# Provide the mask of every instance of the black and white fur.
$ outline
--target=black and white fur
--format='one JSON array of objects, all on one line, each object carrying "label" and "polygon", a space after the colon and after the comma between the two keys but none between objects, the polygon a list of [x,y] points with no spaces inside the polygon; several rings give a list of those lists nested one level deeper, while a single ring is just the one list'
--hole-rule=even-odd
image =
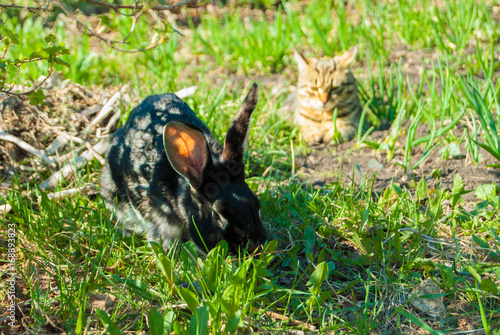
[{"label": "black and white fur", "polygon": [[120,224],[125,231],[145,234],[146,239],[160,241],[166,250],[176,237],[194,241],[200,250],[206,252],[223,239],[227,241],[231,252],[236,253],[240,247],[252,251],[267,239],[267,234],[259,215],[260,202],[245,182],[244,156],[248,139],[250,117],[257,103],[258,86],[254,83],[228,130],[223,147],[214,137],[205,124],[199,119],[188,105],[174,94],[153,95],[147,98],[132,111],[126,124],[113,135],[102,174],[100,192],[107,204],[115,210]]}]

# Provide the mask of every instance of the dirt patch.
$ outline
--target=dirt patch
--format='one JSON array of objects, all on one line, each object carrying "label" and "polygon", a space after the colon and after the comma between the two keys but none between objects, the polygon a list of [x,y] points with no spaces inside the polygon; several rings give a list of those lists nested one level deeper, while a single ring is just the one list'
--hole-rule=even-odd
[{"label": "dirt patch", "polygon": [[[498,163],[490,154],[481,149],[479,154],[483,156],[477,167],[472,164],[468,156],[464,141],[459,145],[460,152],[453,157],[444,150],[444,145],[437,148],[412,172],[405,171],[401,165],[404,156],[405,140],[400,138],[393,159],[388,161],[387,151],[375,150],[367,147],[357,148],[355,140],[336,146],[313,148],[309,154],[299,156],[296,162],[301,178],[317,187],[323,187],[329,183],[341,180],[345,182],[352,181],[359,185],[373,182],[373,191],[378,194],[382,193],[393,181],[410,190],[414,190],[414,184],[422,178],[426,178],[430,188],[437,188],[439,182],[447,190],[452,189],[454,177],[458,174],[463,178],[465,190],[475,190],[479,185],[497,183],[500,179],[500,168],[488,167],[488,165]],[[415,165],[424,153],[425,149],[418,146],[412,152],[412,164]],[[389,131],[376,131],[370,136],[371,140],[379,142],[387,136]],[[462,196],[467,201],[479,201],[472,192]],[[425,126],[420,126],[419,133],[425,131]],[[460,133],[460,127],[454,131]]]},{"label": "dirt patch", "polygon": [[[121,110],[120,105],[127,106],[130,102],[130,97],[127,92],[128,86],[124,89],[96,87],[87,88],[67,80],[62,81],[62,76],[58,73],[53,75],[44,84],[42,89],[46,97],[43,104],[39,106],[30,105],[28,101],[24,101],[15,96],[0,95],[0,197],[6,188],[11,187],[13,177],[18,176],[20,183],[39,181],[54,173],[67,164],[73,162],[74,158],[86,150],[94,150],[96,144],[106,139],[107,135],[114,132],[118,123]],[[103,111],[106,104],[114,98],[107,108],[107,115],[96,120],[97,116]],[[19,87],[20,92],[27,89]],[[63,178],[69,179],[71,173]]]}]

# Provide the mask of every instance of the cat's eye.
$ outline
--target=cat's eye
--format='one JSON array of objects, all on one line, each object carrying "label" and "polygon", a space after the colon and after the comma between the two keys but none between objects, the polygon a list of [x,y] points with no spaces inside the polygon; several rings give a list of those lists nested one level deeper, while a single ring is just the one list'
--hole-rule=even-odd
[{"label": "cat's eye", "polygon": [[318,87],[311,87],[309,88],[313,91],[317,91],[318,89]]},{"label": "cat's eye", "polygon": [[329,91],[330,94],[336,93],[340,91],[341,89],[340,85],[339,87],[331,87]]}]

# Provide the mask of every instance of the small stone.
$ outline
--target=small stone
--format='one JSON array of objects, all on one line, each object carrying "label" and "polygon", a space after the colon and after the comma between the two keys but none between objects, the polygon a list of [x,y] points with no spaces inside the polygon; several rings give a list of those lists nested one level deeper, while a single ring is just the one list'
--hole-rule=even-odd
[{"label": "small stone", "polygon": [[352,322],[356,321],[356,314],[352,312],[351,311],[348,315],[347,313],[347,318],[348,322]]},{"label": "small stone", "polygon": [[370,159],[368,162],[368,169],[379,170],[383,169],[385,167],[375,159]]},{"label": "small stone", "polygon": [[[432,317],[438,318],[442,317],[446,310],[446,309],[443,303],[443,292],[437,284],[430,278],[429,278],[424,281],[417,287],[412,292],[413,299],[409,301],[411,305],[423,312]],[[423,298],[420,296],[424,296]]]}]

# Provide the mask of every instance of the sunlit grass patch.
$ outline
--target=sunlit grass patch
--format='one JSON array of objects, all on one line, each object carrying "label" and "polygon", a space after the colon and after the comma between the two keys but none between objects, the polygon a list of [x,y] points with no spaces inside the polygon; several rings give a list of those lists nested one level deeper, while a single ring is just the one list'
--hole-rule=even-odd
[{"label": "sunlit grass patch", "polygon": [[[18,34],[22,43],[10,46],[8,56],[17,57],[46,46],[45,37],[51,33],[72,50],[61,58],[71,67],[55,66],[66,78],[95,90],[127,84],[136,99],[197,85],[196,93],[184,99],[221,141],[251,82],[260,84],[259,102],[251,126],[247,162],[247,182],[261,200],[261,216],[272,238],[264,252],[254,255],[229,255],[223,241],[205,257],[199,257],[189,242],[167,252],[137,236],[125,236],[115,228],[115,219],[103,204],[97,190],[55,202],[38,185],[55,171],[27,159],[8,166],[19,173],[10,185],[2,184],[0,205],[9,204],[11,211],[0,215],[2,234],[13,224],[17,231],[16,299],[26,329],[37,331],[50,320],[65,332],[181,334],[288,333],[299,330],[314,333],[415,333],[425,331],[435,334],[474,331],[494,334],[497,330],[500,243],[499,135],[498,6],[483,1],[332,1],[288,2],[250,1],[205,11],[202,7],[191,22],[183,11],[173,25],[182,35],[166,30],[163,43],[151,50],[129,55],[114,51],[84,35],[77,35],[61,19],[48,26],[41,19],[28,18],[23,22],[0,13],[4,25]],[[336,55],[356,44],[360,50],[353,68],[370,133],[359,133],[357,140],[334,148],[307,147],[298,131],[280,111],[297,75],[290,54],[293,48],[315,55]],[[71,180],[59,183],[57,190],[98,183],[101,163],[94,159]],[[42,63],[31,63],[13,72],[24,85],[47,71]],[[130,47],[142,47],[150,43],[151,31],[140,25],[130,38]],[[109,14],[110,23],[120,26],[119,36],[126,35],[132,19]],[[57,104],[36,107],[49,116],[62,114]],[[437,308],[425,310],[415,306],[429,298],[438,301]],[[123,106],[120,125],[125,121],[132,106]],[[430,283],[436,291],[423,294],[418,289]],[[5,279],[5,259],[2,255],[2,275]],[[68,134],[76,129],[66,122]],[[1,293],[2,307],[8,297]],[[377,164],[362,164],[370,158]]]}]

